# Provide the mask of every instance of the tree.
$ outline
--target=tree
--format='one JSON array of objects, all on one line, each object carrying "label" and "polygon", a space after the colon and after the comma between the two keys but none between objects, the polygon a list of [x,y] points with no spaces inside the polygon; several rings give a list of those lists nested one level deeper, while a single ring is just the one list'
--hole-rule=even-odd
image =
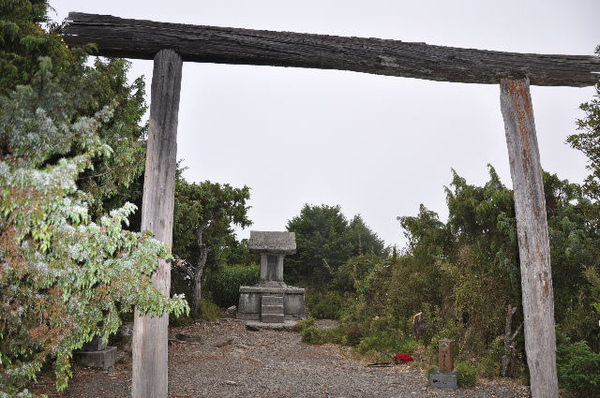
[{"label": "tree", "polygon": [[[51,76],[51,59],[45,58],[31,86],[18,86],[16,91],[7,97],[0,96],[0,314],[0,384],[2,391],[11,394],[18,392],[27,380],[31,380],[49,358],[53,357],[58,389],[65,389],[69,375],[71,352],[98,334],[105,340],[120,326],[120,314],[136,307],[142,312],[157,314],[167,311],[181,313],[187,308],[182,297],[166,298],[152,286],[150,277],[160,257],[169,258],[167,247],[147,235],[122,230],[135,206],[127,204],[94,222],[88,212],[88,195],[77,187],[76,180],[83,171],[93,166],[93,160],[114,153],[102,140],[98,131],[111,116],[111,109],[105,108],[94,117],[79,117],[76,112],[78,95],[86,94],[72,90],[83,85],[80,76]],[[73,84],[64,85],[65,80],[72,80]]]},{"label": "tree", "polygon": [[383,240],[367,226],[360,215],[355,215],[353,219],[349,223],[349,239],[355,243],[355,251],[352,255],[356,256],[366,254],[370,254],[381,257],[385,255],[385,244]]},{"label": "tree", "polygon": [[444,277],[443,266],[449,262],[453,241],[449,228],[439,220],[438,214],[428,209],[424,205],[420,205],[419,213],[415,216],[409,216],[397,217],[408,241],[407,253],[395,262],[392,277],[392,283],[396,289],[389,294],[398,305],[396,313],[401,313],[403,319],[423,311],[425,306],[442,307],[443,301],[443,292],[447,291],[447,285],[451,283],[448,278]]},{"label": "tree", "polygon": [[[113,117],[102,122],[104,126],[97,130],[104,142],[110,142],[115,156],[93,158],[93,169],[87,169],[79,175],[77,183],[82,190],[91,193],[89,207],[92,218],[97,219],[106,211],[120,207],[127,200],[141,205],[141,198],[145,153],[146,125],[140,125],[147,108],[144,97],[145,87],[143,77],[138,78],[131,84],[127,84],[127,74],[131,63],[122,59],[95,59],[93,67],[87,66],[87,49],[69,49],[60,37],[61,26],[49,20],[47,13],[48,4],[46,0],[0,0],[0,95],[8,93],[20,84],[30,84],[37,70],[39,57],[48,57],[51,61],[49,65],[54,76],[62,80],[62,84],[76,85],[69,92],[77,93],[69,105],[78,115],[93,116],[107,106],[113,109]],[[139,214],[136,214],[131,229],[139,230]],[[87,78],[77,80],[71,79],[68,76],[82,76]]]},{"label": "tree", "polygon": [[[596,200],[600,199],[600,82],[595,84],[596,92],[595,98],[590,101],[580,105],[581,110],[585,112],[585,118],[577,120],[577,128],[580,132],[576,134],[570,134],[566,141],[574,148],[580,150],[587,157],[589,162],[587,167],[591,174],[586,178],[584,186],[587,194]],[[596,49],[596,54],[600,55],[600,45]]]},{"label": "tree", "polygon": [[[147,109],[145,98],[145,85],[143,76],[135,79],[132,84],[127,84],[127,73],[131,66],[131,62],[118,58],[104,59],[96,58],[93,68],[85,68],[84,73],[87,84],[87,100],[80,105],[77,110],[78,114],[92,116],[106,106],[111,108],[113,116],[104,122],[100,134],[100,138],[111,145],[115,154],[109,158],[94,159],[93,168],[81,174],[78,180],[78,186],[83,190],[90,193],[94,200],[91,204],[90,211],[94,217],[121,205],[126,200],[141,205],[142,191],[146,149],[146,143],[148,124],[142,124],[142,119]],[[139,230],[139,218],[136,218],[131,230]]]},{"label": "tree", "polygon": [[360,254],[369,253],[379,256],[383,256],[383,241],[365,225],[361,217],[356,215],[350,224],[342,213],[340,206],[312,206],[305,204],[299,215],[288,221],[286,230],[296,233],[297,253],[286,260],[289,266],[287,277],[293,281],[303,280],[315,284],[324,284],[330,281],[339,267],[352,257]]},{"label": "tree", "polygon": [[[54,71],[58,71],[68,66],[71,62],[71,54],[62,42],[58,33],[58,26],[49,22],[47,15],[47,0],[0,0],[0,59],[0,95],[6,95],[12,91],[20,84],[29,84],[33,79],[38,68],[38,58],[43,56],[51,58]],[[45,31],[40,25],[45,22],[50,28],[50,32]]]},{"label": "tree", "polygon": [[206,181],[199,184],[189,183],[179,176],[176,183],[173,249],[173,253],[181,258],[180,267],[191,280],[192,288],[192,313],[197,316],[201,298],[203,273],[207,265],[218,266],[224,263],[228,252],[227,247],[236,247],[233,226],[246,227],[252,224],[247,217],[247,212],[249,208],[246,203],[250,196],[250,189],[245,186],[241,188],[234,188],[227,184],[213,183]]}]

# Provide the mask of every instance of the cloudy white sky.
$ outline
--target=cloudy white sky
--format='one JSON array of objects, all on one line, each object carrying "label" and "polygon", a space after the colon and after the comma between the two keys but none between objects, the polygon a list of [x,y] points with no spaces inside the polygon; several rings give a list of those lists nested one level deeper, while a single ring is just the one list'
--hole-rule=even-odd
[{"label": "cloudy white sky", "polygon": [[[338,205],[349,219],[357,213],[389,245],[404,246],[405,240],[396,216],[416,215],[421,203],[447,220],[444,186],[450,184],[452,167],[471,184],[484,184],[488,177],[487,164],[493,164],[506,186],[511,186],[509,167],[497,85],[466,85],[326,70],[184,63],[178,135],[178,156],[189,169],[184,176],[190,181],[208,180],[251,188],[250,215],[255,230],[284,230],[288,220],[299,214],[304,203]],[[449,46],[519,52],[592,55],[600,40],[600,0],[435,0],[415,1],[393,0],[178,0],[162,1],[150,0],[116,1],[49,0],[56,20],[64,20],[70,10],[168,22],[339,35],[385,38]],[[586,174],[586,158],[565,144],[566,136],[575,131],[575,119],[583,117],[578,105],[593,98],[594,88],[546,88],[533,86],[531,90],[543,168],[573,182],[581,182]],[[153,62],[133,60],[132,78],[145,74],[149,90]],[[249,229],[238,233],[239,238],[249,237]]]}]

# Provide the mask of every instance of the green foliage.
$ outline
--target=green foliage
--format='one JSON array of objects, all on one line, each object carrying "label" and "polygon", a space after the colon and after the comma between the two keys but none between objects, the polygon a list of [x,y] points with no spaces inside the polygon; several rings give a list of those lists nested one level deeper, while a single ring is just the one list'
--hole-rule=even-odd
[{"label": "green foliage", "polygon": [[455,367],[458,373],[458,385],[461,387],[465,387],[475,385],[477,381],[477,365],[471,361],[467,360],[459,360],[455,362]]},{"label": "green foliage", "polygon": [[[410,244],[403,255],[396,254],[386,258],[370,254],[357,255],[347,258],[337,269],[329,285],[328,295],[320,294],[309,300],[312,315],[320,303],[326,308],[334,308],[335,298],[339,301],[343,291],[346,296],[338,330],[343,333],[342,342],[356,346],[357,352],[374,357],[380,352],[412,352],[426,362],[437,363],[437,341],[441,338],[451,338],[457,347],[462,347],[461,355],[466,358],[482,358],[494,356],[494,342],[504,333],[506,303],[520,303],[520,283],[512,193],[500,183],[494,169],[490,167],[490,180],[482,187],[470,185],[455,173],[452,183],[446,190],[450,213],[447,225],[440,221],[438,215],[422,206],[417,217],[398,217]],[[426,324],[423,334],[416,337],[412,317],[421,312]],[[495,373],[495,368],[486,362],[485,367],[464,370],[466,375]],[[308,340],[323,341],[323,335],[318,331],[310,329]]]},{"label": "green foliage", "polygon": [[324,285],[331,282],[339,268],[351,257],[362,254],[371,254],[383,257],[384,252],[383,241],[365,225],[360,216],[356,215],[350,223],[342,213],[340,206],[311,206],[307,204],[302,209],[299,215],[288,221],[287,230],[296,234],[297,254],[286,258],[286,279],[291,283],[298,283],[312,285]]},{"label": "green foliage", "polygon": [[[581,151],[585,154],[589,162],[587,167],[591,174],[586,178],[584,186],[586,193],[597,201],[600,197],[600,82],[595,85],[596,93],[595,98],[588,102],[581,104],[580,108],[585,114],[584,118],[577,120],[577,129],[579,133],[570,135],[566,140],[572,147]],[[596,49],[596,53],[600,56],[600,46]]]},{"label": "green foliage", "polygon": [[[192,294],[192,311],[195,315],[200,307],[202,280],[205,267],[217,268],[225,265],[228,257],[233,252],[239,257],[244,247],[236,241],[233,226],[247,227],[252,223],[247,217],[247,212],[249,208],[246,203],[250,196],[250,189],[245,186],[241,188],[234,188],[227,184],[214,183],[206,181],[199,184],[186,182],[179,174],[176,182],[175,197],[175,207],[173,241],[173,253],[182,259],[179,265],[174,271],[183,273],[179,280],[189,281]],[[231,297],[219,297],[218,300],[230,301]],[[230,289],[237,287],[230,287],[225,296],[229,294]]]},{"label": "green foliage", "polygon": [[[140,124],[147,108],[144,96],[145,88],[143,77],[139,77],[131,84],[127,84],[127,74],[132,64],[128,61],[116,58],[106,60],[97,58],[94,63],[94,67],[85,69],[87,100],[78,107],[78,114],[93,115],[108,106],[112,112],[112,117],[104,122],[100,132],[101,140],[110,144],[113,149],[113,156],[94,159],[93,168],[81,174],[77,184],[83,191],[88,192],[94,201],[90,203],[90,211],[94,217],[118,206],[125,201],[130,201],[141,205],[143,175],[145,162],[147,125]],[[139,230],[141,221],[136,219],[132,230]]]},{"label": "green foliage", "polygon": [[589,398],[600,397],[600,354],[593,352],[584,340],[572,343],[569,337],[559,330],[557,330],[557,366],[559,381],[559,385],[569,391],[576,397],[584,397]]},{"label": "green foliage", "polygon": [[584,272],[584,276],[590,285],[590,295],[592,303],[592,307],[595,309],[597,314],[600,314],[600,275],[597,268],[591,267],[587,267]]},{"label": "green foliage", "polygon": [[480,377],[492,379],[501,375],[502,367],[501,359],[503,355],[511,354],[504,349],[504,336],[499,335],[489,346],[488,348],[478,360],[478,374]]},{"label": "green foliage", "polygon": [[591,203],[587,198],[583,197],[579,187],[566,181],[560,181],[556,175],[545,175],[544,181],[549,219],[549,233],[550,237],[555,307],[557,322],[563,325],[563,331],[576,340],[584,339],[593,344],[598,343],[598,334],[589,327],[590,319],[594,312],[592,307],[594,292],[586,270],[597,270],[600,257],[597,243],[600,238],[597,226],[597,205]]},{"label": "green foliage", "polygon": [[[190,183],[178,176],[176,187],[175,198],[175,214],[173,248],[173,252],[189,264],[194,265],[199,262],[201,255],[198,245],[205,245],[210,253],[207,262],[217,267],[225,264],[229,246],[236,245],[232,227],[236,225],[242,227],[251,226],[251,221],[247,217],[247,212],[249,208],[246,203],[250,196],[250,189],[245,186],[241,188],[235,188],[227,184],[214,183],[207,181],[199,183]],[[201,243],[197,240],[201,233]]]},{"label": "green foliage", "polygon": [[32,380],[49,358],[53,358],[58,388],[65,389],[70,372],[70,353],[99,333],[106,342],[121,323],[120,314],[136,307],[143,313],[160,314],[166,311],[179,315],[188,309],[182,297],[166,298],[152,286],[150,276],[161,258],[168,260],[170,256],[165,245],[143,234],[123,230],[135,208],[133,204],[127,204],[94,222],[88,211],[87,195],[76,186],[76,179],[83,171],[92,167],[94,159],[112,154],[112,149],[101,141],[98,131],[111,116],[110,109],[104,109],[94,117],[77,117],[72,101],[76,96],[62,88],[61,77],[53,77],[51,62],[45,58],[32,86],[21,86],[7,97],[0,97],[0,253],[0,367],[2,392],[17,393],[27,380]]},{"label": "green foliage", "polygon": [[171,313],[170,315],[169,313],[169,326],[179,327],[180,326],[189,326],[194,324],[195,323],[195,319],[188,313],[184,313],[176,315]]},{"label": "green foliage", "polygon": [[339,327],[337,327],[330,329],[319,329],[316,324],[314,318],[309,317],[305,320],[298,322],[295,327],[298,330],[302,337],[303,342],[311,344],[324,344],[329,343],[342,344],[346,344],[346,336]]},{"label": "green foliage", "polygon": [[415,340],[407,337],[404,332],[398,329],[388,329],[386,330],[381,330],[371,333],[367,337],[362,338],[356,348],[358,352],[363,354],[376,353],[388,353],[393,355],[401,352],[414,354],[418,349],[419,343]]},{"label": "green foliage", "polygon": [[199,310],[199,314],[201,318],[207,321],[212,321],[217,320],[222,318],[222,314],[219,306],[215,304],[212,300],[204,298],[200,302]]},{"label": "green foliage", "polygon": [[43,57],[49,57],[57,71],[69,65],[71,59],[71,54],[60,38],[57,32],[58,26],[49,24],[50,33],[44,31],[40,25],[48,22],[46,14],[48,5],[46,0],[0,0],[0,95],[6,95],[15,89],[19,84],[24,85],[31,83],[38,69],[38,58]]},{"label": "green foliage", "polygon": [[210,295],[215,304],[222,308],[226,308],[238,304],[240,294],[239,287],[243,285],[255,285],[258,281],[260,274],[260,266],[256,264],[248,266],[224,266],[207,273],[204,283],[204,288]]},{"label": "green foliage", "polygon": [[327,289],[309,289],[306,294],[306,306],[311,316],[317,319],[339,319],[342,314],[345,305],[348,299],[346,295],[338,291]]},{"label": "green foliage", "polygon": [[[146,127],[139,125],[147,109],[144,97],[144,81],[140,77],[129,86],[126,75],[131,63],[121,59],[96,59],[92,68],[88,66],[86,50],[67,48],[59,35],[61,27],[49,21],[46,13],[48,5],[46,0],[0,0],[0,80],[0,95],[7,95],[19,85],[30,85],[36,78],[40,57],[47,59],[47,68],[65,89],[70,99],[62,113],[67,117],[74,115],[93,117],[108,106],[112,112],[112,118],[98,119],[102,126],[96,131],[102,141],[111,145],[113,156],[96,157],[92,160],[93,166],[85,170],[78,176],[77,183],[80,189],[89,193],[88,202],[89,212],[93,220],[97,220],[106,212],[119,207],[126,201],[141,204],[142,176],[144,167]],[[68,151],[60,150],[60,154],[77,155],[81,149],[71,146]],[[133,216],[132,230],[139,230],[139,214]],[[0,141],[0,150],[10,150],[5,143]],[[61,145],[68,145],[70,140],[65,140]]]}]

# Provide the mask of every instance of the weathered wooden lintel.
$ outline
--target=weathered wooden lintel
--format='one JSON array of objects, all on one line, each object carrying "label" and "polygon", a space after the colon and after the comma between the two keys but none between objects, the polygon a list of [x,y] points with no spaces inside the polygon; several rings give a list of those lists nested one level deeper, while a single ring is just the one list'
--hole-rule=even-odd
[{"label": "weathered wooden lintel", "polygon": [[531,85],[581,87],[594,85],[600,77],[600,59],[593,56],[527,54],[456,48],[373,38],[345,37],[311,34],[190,25],[119,18],[112,16],[71,12],[68,18],[68,24],[64,30],[64,40],[71,46],[95,43],[98,55],[152,60],[157,52],[165,48],[174,49],[185,61],[230,64],[263,65],[344,70],[384,75],[440,81],[471,83],[498,84],[503,79],[517,79],[528,77]]}]

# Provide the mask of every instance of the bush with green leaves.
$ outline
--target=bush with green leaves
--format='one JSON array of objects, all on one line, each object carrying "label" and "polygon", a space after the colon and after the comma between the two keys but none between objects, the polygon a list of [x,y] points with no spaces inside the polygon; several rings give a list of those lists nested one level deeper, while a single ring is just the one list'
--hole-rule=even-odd
[{"label": "bush with green leaves", "polygon": [[314,318],[310,317],[305,320],[298,322],[295,327],[298,330],[302,337],[303,342],[311,344],[324,344],[328,343],[341,344],[346,344],[346,332],[339,326],[333,328],[319,329]]},{"label": "bush with green leaves", "polygon": [[584,340],[573,343],[569,337],[557,329],[557,368],[560,387],[565,389],[571,393],[576,397],[584,397],[589,398],[600,397],[600,354],[593,352]]},{"label": "bush with green leaves", "polygon": [[6,394],[16,394],[35,376],[49,359],[53,360],[58,389],[64,389],[71,374],[70,363],[72,352],[99,334],[106,342],[110,334],[116,332],[121,322],[120,315],[137,307],[141,313],[162,314],[165,310],[179,315],[188,309],[183,297],[166,298],[152,286],[150,275],[157,266],[159,258],[170,258],[168,248],[147,234],[135,233],[123,229],[136,207],[129,203],[94,222],[88,212],[87,194],[75,184],[80,173],[92,167],[94,159],[111,155],[112,149],[100,140],[98,131],[112,115],[107,107],[93,117],[79,117],[73,111],[73,102],[81,93],[70,92],[64,81],[52,76],[50,59],[44,59],[32,86],[20,86],[8,96],[0,96],[0,320],[0,391]]},{"label": "bush with green leaves", "polygon": [[461,387],[465,387],[475,385],[477,381],[477,365],[473,361],[467,360],[458,360],[455,364],[456,369],[458,374],[458,385]]},{"label": "bush with green leaves", "polygon": [[339,319],[343,312],[345,304],[348,299],[348,295],[335,290],[313,289],[309,288],[306,293],[306,306],[311,316],[317,319]]},{"label": "bush with green leaves", "polygon": [[209,272],[204,282],[204,288],[208,291],[213,302],[221,308],[226,308],[238,304],[239,300],[239,288],[243,285],[255,285],[258,281],[260,273],[260,266],[256,264],[248,266],[243,265],[237,266],[223,266],[214,271]]}]

